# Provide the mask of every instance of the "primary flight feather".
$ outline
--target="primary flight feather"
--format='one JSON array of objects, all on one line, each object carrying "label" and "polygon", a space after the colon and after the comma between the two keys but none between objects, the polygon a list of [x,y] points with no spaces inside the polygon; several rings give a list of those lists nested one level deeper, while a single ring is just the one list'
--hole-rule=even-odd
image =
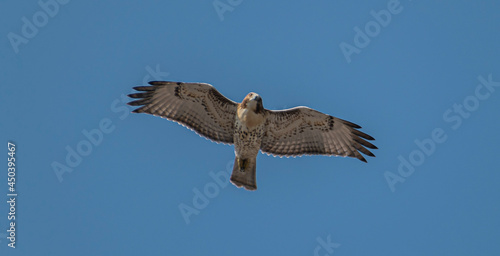
[{"label": "primary flight feather", "polygon": [[137,100],[127,103],[133,106],[139,106],[133,113],[146,113],[162,117],[179,123],[193,130],[200,135],[213,141],[228,144],[234,144],[236,155],[232,174],[230,180],[234,185],[250,190],[256,190],[256,157],[259,151],[276,156],[329,155],[354,157],[362,161],[367,162],[360,152],[374,158],[374,154],[366,148],[377,149],[374,145],[366,140],[375,140],[371,136],[358,130],[362,127],[353,123],[328,115],[307,107],[298,107],[277,111],[264,109],[261,97],[255,93],[249,93],[240,104],[225,97],[209,84],[203,83],[191,83],[155,81],[148,83],[152,86],[144,86],[134,87],[138,92],[128,96]]}]

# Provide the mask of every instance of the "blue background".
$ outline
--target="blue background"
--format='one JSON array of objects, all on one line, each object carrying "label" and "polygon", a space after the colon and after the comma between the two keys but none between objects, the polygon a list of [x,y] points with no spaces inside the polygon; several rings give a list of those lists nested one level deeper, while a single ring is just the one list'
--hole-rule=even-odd
[{"label": "blue background", "polygon": [[[480,76],[500,83],[500,4],[496,1],[399,1],[399,10],[385,26],[375,25],[371,11],[387,10],[389,1],[219,1],[231,7],[219,16],[211,0],[198,1],[72,1],[52,7],[52,18],[37,1],[6,1],[0,7],[0,85],[2,153],[5,157],[0,183],[3,201],[0,205],[0,255],[314,255],[316,249],[319,255],[500,255],[500,172],[498,164],[500,133],[500,87],[479,89],[488,99],[478,100],[475,94]],[[222,174],[231,168],[234,158],[233,147],[213,143],[174,123],[144,114],[128,114],[133,109],[125,104],[132,87],[157,79],[211,83],[228,98],[240,102],[249,91],[259,92],[267,109],[280,109],[303,105],[361,125],[364,132],[376,137],[376,158],[368,158],[368,164],[349,158],[317,156],[294,158],[278,158],[258,154],[258,191],[249,192],[224,183],[217,186],[209,172]],[[7,247],[7,141],[15,141],[17,170],[16,249]],[[364,31],[367,24],[372,27],[370,40],[347,60],[340,47],[342,42],[355,47],[356,27]],[[23,37],[24,17],[31,22],[37,17],[38,33],[16,47],[10,42],[9,32]],[[429,142],[435,129],[442,129],[446,140],[425,155],[414,140]],[[96,132],[101,122],[110,127],[96,145],[90,144],[83,131]],[[65,161],[69,150],[77,150],[78,144],[86,154],[73,168]],[[467,119],[454,111],[453,105],[468,103]],[[180,204],[191,207],[198,212],[185,219],[179,209]],[[55,175],[54,163],[67,166],[73,171]],[[194,190],[203,194],[206,186],[212,198],[196,199]],[[333,251],[320,246],[328,239],[337,246]],[[400,157],[413,162],[412,167],[400,167]],[[386,175],[399,178],[391,187]]]}]

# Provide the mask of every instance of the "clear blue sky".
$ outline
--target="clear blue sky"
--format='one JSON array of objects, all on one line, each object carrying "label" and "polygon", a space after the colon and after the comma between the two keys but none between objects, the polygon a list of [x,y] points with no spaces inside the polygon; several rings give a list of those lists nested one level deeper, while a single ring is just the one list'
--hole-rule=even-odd
[{"label": "clear blue sky", "polygon": [[[316,255],[500,255],[500,170],[498,163],[500,135],[500,4],[496,1],[250,1],[226,0],[214,1],[39,1],[5,1],[0,7],[0,58],[1,152],[4,156],[0,186],[0,255]],[[131,114],[124,95],[148,80],[208,82],[229,98],[240,102],[249,91],[261,94],[265,108],[280,109],[304,105],[361,125],[364,132],[376,137],[376,158],[368,158],[368,164],[349,158],[317,156],[285,159],[259,154],[257,171],[258,191],[249,193],[221,180],[217,183],[210,174],[223,175],[235,159],[232,146],[213,143],[172,122],[144,114]],[[16,143],[17,190],[16,219],[16,249],[7,246],[7,141]],[[179,207],[191,210],[189,217],[182,214]]]}]

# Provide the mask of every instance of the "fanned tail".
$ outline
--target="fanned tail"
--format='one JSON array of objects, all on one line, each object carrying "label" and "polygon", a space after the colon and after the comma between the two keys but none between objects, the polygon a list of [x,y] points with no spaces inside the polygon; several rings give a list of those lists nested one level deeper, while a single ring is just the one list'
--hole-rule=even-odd
[{"label": "fanned tail", "polygon": [[250,159],[241,159],[235,156],[235,160],[232,174],[230,180],[233,184],[239,188],[243,187],[248,190],[257,190],[256,179],[256,158]]}]

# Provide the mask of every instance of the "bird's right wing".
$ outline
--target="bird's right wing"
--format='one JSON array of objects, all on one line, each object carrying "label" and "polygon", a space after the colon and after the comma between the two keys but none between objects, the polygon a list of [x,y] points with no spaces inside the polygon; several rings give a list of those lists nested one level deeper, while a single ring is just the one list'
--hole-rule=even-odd
[{"label": "bird's right wing", "polygon": [[377,149],[377,147],[365,140],[374,140],[372,137],[358,130],[361,127],[355,124],[320,112],[306,107],[297,107],[295,108],[278,111],[267,110],[266,128],[266,132],[261,145],[261,151],[270,154],[280,156],[321,155],[330,155],[354,157],[362,161],[367,162],[359,152],[369,156],[375,155],[365,148]]},{"label": "bird's right wing", "polygon": [[186,83],[176,82],[157,81],[148,83],[152,86],[144,86],[134,87],[134,89],[141,92],[132,94],[128,96],[137,100],[127,103],[132,106],[142,106],[132,111],[136,113],[146,113],[169,119],[185,126],[193,130],[200,135],[216,142],[220,142],[229,144],[233,144],[234,127],[235,117],[237,109],[237,104],[224,96],[216,90],[213,86],[203,83]]}]

